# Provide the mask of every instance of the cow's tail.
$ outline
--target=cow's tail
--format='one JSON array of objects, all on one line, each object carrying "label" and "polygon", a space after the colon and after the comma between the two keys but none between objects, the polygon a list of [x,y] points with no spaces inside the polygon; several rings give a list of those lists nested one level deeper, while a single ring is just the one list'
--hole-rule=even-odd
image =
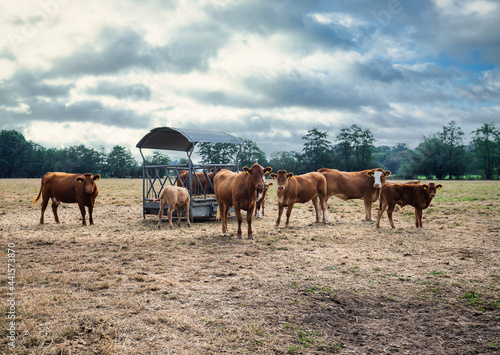
[{"label": "cow's tail", "polygon": [[38,202],[40,198],[42,192],[42,188],[41,187],[39,193],[37,197],[33,199],[32,204],[32,205],[36,205]]},{"label": "cow's tail", "polygon": [[156,199],[154,199],[153,202],[159,202],[160,200],[160,198]]}]

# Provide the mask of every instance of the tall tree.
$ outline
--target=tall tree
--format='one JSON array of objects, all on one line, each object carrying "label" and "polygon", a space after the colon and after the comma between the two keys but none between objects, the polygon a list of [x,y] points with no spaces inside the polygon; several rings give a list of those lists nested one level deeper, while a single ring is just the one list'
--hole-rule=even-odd
[{"label": "tall tree", "polygon": [[14,130],[2,130],[0,133],[0,176],[6,178],[25,176],[27,169],[27,163],[29,165],[32,148],[31,144],[27,142],[23,134]]},{"label": "tall tree", "polygon": [[152,157],[148,158],[146,158],[146,165],[170,165],[172,162],[171,158],[167,155],[158,151],[154,151]]},{"label": "tall tree", "polygon": [[443,130],[434,136],[440,139],[443,145],[445,158],[444,157],[443,167],[446,173],[451,179],[452,175],[456,178],[465,173],[466,164],[465,159],[465,148],[463,142],[464,131],[457,125],[455,121],[451,121],[448,125],[443,126]]},{"label": "tall tree", "polygon": [[251,167],[255,162],[265,167],[268,163],[264,152],[258,147],[257,143],[249,139],[245,139],[239,138],[243,143],[241,151],[239,157],[240,163],[240,167],[246,166]]},{"label": "tall tree", "polygon": [[299,153],[292,151],[293,152],[283,151],[278,151],[271,154],[271,158],[269,164],[273,169],[276,172],[280,170],[285,170],[289,172],[293,172],[295,174],[301,174],[304,170],[299,159],[300,155]]},{"label": "tall tree", "polygon": [[341,169],[346,171],[357,170],[364,170],[370,168],[373,160],[373,154],[376,149],[373,144],[375,140],[372,133],[369,129],[363,129],[360,125],[354,124],[350,127],[342,128],[336,138],[337,144],[335,150],[340,161]]},{"label": "tall tree", "polygon": [[306,132],[308,133],[301,138],[305,141],[301,156],[302,164],[307,172],[316,171],[321,168],[331,166],[333,157],[333,148],[331,144],[328,140],[328,132],[319,130],[318,128],[314,128]]},{"label": "tall tree", "polygon": [[426,176],[426,178],[430,178],[431,176],[435,176],[440,179],[443,179],[446,173],[445,164],[446,155],[444,153],[445,150],[443,142],[437,137],[433,136],[434,137],[425,138],[419,145],[410,155],[410,160],[401,167],[401,174],[406,178],[414,177],[420,175]]},{"label": "tall tree", "polygon": [[486,123],[478,129],[473,131],[474,136],[472,139],[473,150],[478,158],[479,166],[483,173],[485,179],[492,179],[496,168],[498,171],[500,160],[500,130],[496,128],[494,123]]},{"label": "tall tree", "polygon": [[239,146],[235,144],[217,143],[204,142],[200,142],[197,146],[198,153],[201,158],[201,162],[207,164],[230,164],[235,162],[236,155],[239,150]]},{"label": "tall tree", "polygon": [[133,158],[132,154],[129,150],[124,147],[119,145],[115,145],[107,156],[106,163],[107,161],[106,168],[108,174],[113,177],[123,178],[129,176],[134,176],[138,170],[138,166],[137,161]]}]

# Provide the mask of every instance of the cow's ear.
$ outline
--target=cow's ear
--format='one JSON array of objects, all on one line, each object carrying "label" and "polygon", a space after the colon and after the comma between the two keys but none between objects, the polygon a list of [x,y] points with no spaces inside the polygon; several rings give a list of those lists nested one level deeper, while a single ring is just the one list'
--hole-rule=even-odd
[{"label": "cow's ear", "polygon": [[442,185],[440,184],[436,186],[439,191],[442,187]]},{"label": "cow's ear", "polygon": [[251,171],[246,165],[244,168],[243,166],[243,170],[246,174],[250,174],[250,170]]},{"label": "cow's ear", "polygon": [[271,173],[270,176],[272,179],[276,179],[277,177],[278,176],[274,173]]},{"label": "cow's ear", "polygon": [[429,185],[426,184],[422,185],[422,186],[424,190],[427,190],[428,186]]},{"label": "cow's ear", "polygon": [[78,177],[77,176],[76,181],[81,183],[84,182],[84,179],[80,177]]},{"label": "cow's ear", "polygon": [[391,171],[387,170],[386,169],[385,174],[386,177],[391,175]]},{"label": "cow's ear", "polygon": [[97,175],[93,175],[95,176],[93,177],[94,181],[98,181],[100,179],[100,175],[99,174],[95,174]]},{"label": "cow's ear", "polygon": [[266,167],[263,171],[264,171],[264,174],[268,174],[269,173],[273,170],[272,167],[268,167],[270,166]]},{"label": "cow's ear", "polygon": [[287,179],[290,179],[294,174],[290,172],[290,173],[287,174]]},{"label": "cow's ear", "polygon": [[366,174],[369,176],[373,177],[374,176],[374,172],[372,169],[370,172],[369,170]]}]

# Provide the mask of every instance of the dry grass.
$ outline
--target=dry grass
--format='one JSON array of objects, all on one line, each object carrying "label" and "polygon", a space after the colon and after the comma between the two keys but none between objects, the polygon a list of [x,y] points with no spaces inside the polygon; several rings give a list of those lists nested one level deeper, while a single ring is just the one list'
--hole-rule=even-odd
[{"label": "dry grass", "polygon": [[[190,229],[183,223],[181,228],[156,230],[157,216],[148,216],[143,221],[141,212],[142,180],[102,180],[98,182],[100,192],[95,209],[95,226],[81,227],[77,205],[64,205],[60,212],[61,224],[54,224],[50,208],[46,212],[46,225],[38,225],[40,206],[30,206],[39,189],[40,180],[0,180],[0,240],[5,251],[8,243],[16,243],[16,354],[123,354],[308,353],[431,353],[435,354],[498,353],[500,345],[500,182],[446,182],[431,207],[424,211],[424,230],[415,230],[413,209],[408,207],[394,215],[396,229],[392,230],[384,213],[380,231],[372,223],[362,221],[364,214],[362,201],[330,200],[328,225],[314,224],[312,204],[297,205],[292,214],[290,228],[274,229],[277,212],[275,188],[269,190],[265,218],[254,221],[255,241],[235,239],[236,223],[234,216],[229,219],[230,235],[222,235],[219,222],[213,220],[196,223]],[[2,307],[0,348],[8,350],[8,289],[1,286]],[[8,274],[5,266],[0,281],[5,286]],[[7,265],[7,254],[3,254],[3,264]]]}]

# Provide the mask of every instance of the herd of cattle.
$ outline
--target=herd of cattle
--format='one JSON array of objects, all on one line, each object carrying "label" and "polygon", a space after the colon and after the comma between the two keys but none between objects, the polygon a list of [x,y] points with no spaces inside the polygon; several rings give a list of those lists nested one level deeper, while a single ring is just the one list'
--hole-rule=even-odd
[{"label": "herd of cattle", "polygon": [[[238,224],[237,238],[242,238],[242,210],[247,210],[248,238],[253,239],[253,233],[251,223],[254,212],[260,216],[260,209],[264,213],[265,196],[272,183],[265,183],[265,175],[277,180],[278,214],[276,226],[280,225],[283,209],[287,207],[285,227],[289,225],[289,220],[294,204],[312,201],[316,214],[316,222],[327,222],[327,202],[332,195],[344,200],[359,199],[364,201],[366,220],[371,220],[372,203],[380,199],[376,227],[379,228],[381,216],[386,209],[391,228],[395,228],[392,215],[396,204],[400,206],[410,205],[415,208],[415,227],[422,228],[422,211],[428,207],[442,185],[433,183],[420,185],[418,180],[410,181],[403,184],[386,183],[386,178],[392,172],[380,168],[355,172],[344,172],[333,169],[322,168],[315,172],[299,175],[283,170],[273,173],[271,167],[264,168],[257,163],[250,168],[244,167],[242,172],[233,172],[225,169],[207,174],[199,173],[201,187],[205,192],[213,189],[218,205],[217,217],[221,219],[223,233],[228,232],[227,221],[230,208],[234,208]],[[89,223],[93,224],[93,206],[98,193],[96,182],[101,176],[89,174],[72,174],[56,172],[48,172],[42,179],[39,195],[32,201],[35,205],[42,195],[40,224],[44,224],[44,214],[49,200],[52,200],[52,208],[55,220],[59,224],[57,209],[61,202],[68,203],[78,203],[82,217],[82,224],[86,225],[86,206],[89,212]],[[172,229],[172,211],[177,208],[178,225],[180,225],[181,208],[185,210],[188,225],[190,225],[189,211],[190,193],[186,188],[187,172],[183,172],[175,185],[165,187],[156,202],[160,201],[160,207],[158,227],[160,229],[164,208],[168,204],[167,216]],[[193,194],[200,194],[194,187]]]}]

